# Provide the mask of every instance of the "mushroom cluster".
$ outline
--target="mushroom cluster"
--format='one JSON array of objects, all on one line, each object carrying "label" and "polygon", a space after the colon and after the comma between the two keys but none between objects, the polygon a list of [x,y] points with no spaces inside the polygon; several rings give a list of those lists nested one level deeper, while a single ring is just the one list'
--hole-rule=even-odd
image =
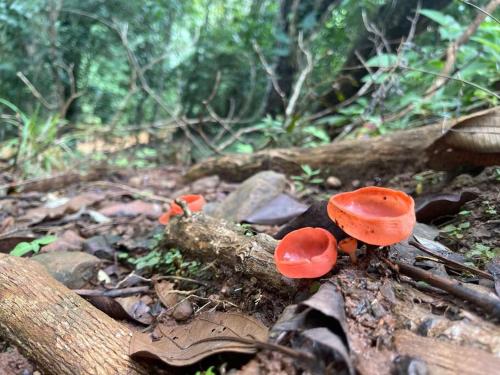
[{"label": "mushroom cluster", "polygon": [[350,192],[341,193],[331,196],[327,208],[329,218],[351,237],[344,239],[338,243],[331,233],[321,228],[302,228],[288,233],[277,246],[274,256],[278,271],[285,276],[292,278],[312,278],[319,277],[329,272],[336,263],[337,249],[348,254],[354,263],[356,259],[356,250],[358,241],[373,245],[382,246],[392,245],[405,239],[411,235],[416,222],[413,198],[403,192],[387,188],[375,187],[366,187]]}]

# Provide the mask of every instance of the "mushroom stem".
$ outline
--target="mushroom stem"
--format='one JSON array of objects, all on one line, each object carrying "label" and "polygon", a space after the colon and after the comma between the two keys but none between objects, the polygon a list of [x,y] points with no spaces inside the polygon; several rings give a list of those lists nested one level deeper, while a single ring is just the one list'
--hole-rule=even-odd
[{"label": "mushroom stem", "polygon": [[342,240],[338,243],[338,249],[344,253],[348,254],[350,258],[352,263],[355,264],[357,263],[357,257],[356,253],[357,245],[357,241],[354,237],[349,237]]}]

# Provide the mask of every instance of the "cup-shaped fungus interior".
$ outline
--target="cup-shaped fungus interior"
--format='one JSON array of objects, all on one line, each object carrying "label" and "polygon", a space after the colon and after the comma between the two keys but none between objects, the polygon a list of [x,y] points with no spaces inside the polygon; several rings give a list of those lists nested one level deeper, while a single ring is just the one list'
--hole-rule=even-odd
[{"label": "cup-shaped fungus interior", "polygon": [[333,235],[325,229],[306,227],[288,233],[279,243],[275,251],[275,261],[279,272],[288,277],[293,278],[314,278],[322,276],[330,271],[335,264],[337,256],[336,245],[336,241]]},{"label": "cup-shaped fungus interior", "polygon": [[341,193],[331,197],[328,206],[328,213],[331,219],[337,223],[344,231],[353,237],[369,244],[384,246],[396,243],[408,237],[411,233],[415,224],[414,201],[410,196],[400,191],[378,187],[365,187],[352,192]]}]

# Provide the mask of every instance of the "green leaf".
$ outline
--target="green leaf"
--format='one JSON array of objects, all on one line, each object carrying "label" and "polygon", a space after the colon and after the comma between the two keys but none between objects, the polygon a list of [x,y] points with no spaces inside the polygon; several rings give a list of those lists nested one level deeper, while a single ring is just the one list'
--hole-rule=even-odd
[{"label": "green leaf", "polygon": [[33,251],[34,251],[34,247],[32,243],[24,242],[19,242],[15,247],[10,253],[10,255],[14,256],[21,257]]},{"label": "green leaf", "polygon": [[456,20],[451,16],[443,13],[439,11],[430,9],[422,9],[421,8],[420,13],[428,18],[442,26],[447,27],[457,24]]},{"label": "green leaf", "polygon": [[382,54],[375,56],[370,59],[366,62],[366,65],[370,67],[381,67],[385,68],[393,66],[397,61],[397,56],[394,54]]},{"label": "green leaf", "polygon": [[47,245],[53,242],[57,239],[57,237],[52,235],[48,235],[37,239],[32,242],[42,246]]},{"label": "green leaf", "polygon": [[313,173],[313,169],[308,165],[302,165],[301,167],[305,174],[310,175],[314,174]]}]

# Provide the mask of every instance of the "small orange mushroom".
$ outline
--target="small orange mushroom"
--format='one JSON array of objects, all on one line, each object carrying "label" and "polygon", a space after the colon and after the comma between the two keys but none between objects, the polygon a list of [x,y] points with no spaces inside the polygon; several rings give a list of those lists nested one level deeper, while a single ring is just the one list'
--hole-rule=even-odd
[{"label": "small orange mushroom", "polygon": [[414,205],[414,201],[410,196],[403,192],[391,189],[378,187],[366,187],[351,192],[347,192],[334,195],[330,198],[327,209],[329,217],[345,232],[356,239],[372,245],[385,246],[393,244],[403,240],[410,236],[416,223]]},{"label": "small orange mushroom", "polygon": [[274,255],[276,265],[279,272],[285,276],[291,278],[316,278],[324,275],[330,271],[336,263],[337,255],[337,242],[334,236],[326,230],[321,228],[304,227],[289,233],[281,240],[276,248]]},{"label": "small orange mushroom", "polygon": [[[177,198],[187,203],[188,208],[193,212],[197,212],[202,210],[206,202],[203,196],[199,195],[192,194],[190,195],[183,195]],[[172,203],[169,210],[159,217],[159,222],[164,225],[168,224],[169,220],[173,216],[179,215],[183,213],[182,207],[175,203]]]},{"label": "small orange mushroom", "polygon": [[352,263],[356,263],[357,261],[356,251],[357,249],[357,242],[358,242],[355,238],[351,237],[348,237],[338,242],[338,249],[343,252],[346,253],[350,256]]}]

